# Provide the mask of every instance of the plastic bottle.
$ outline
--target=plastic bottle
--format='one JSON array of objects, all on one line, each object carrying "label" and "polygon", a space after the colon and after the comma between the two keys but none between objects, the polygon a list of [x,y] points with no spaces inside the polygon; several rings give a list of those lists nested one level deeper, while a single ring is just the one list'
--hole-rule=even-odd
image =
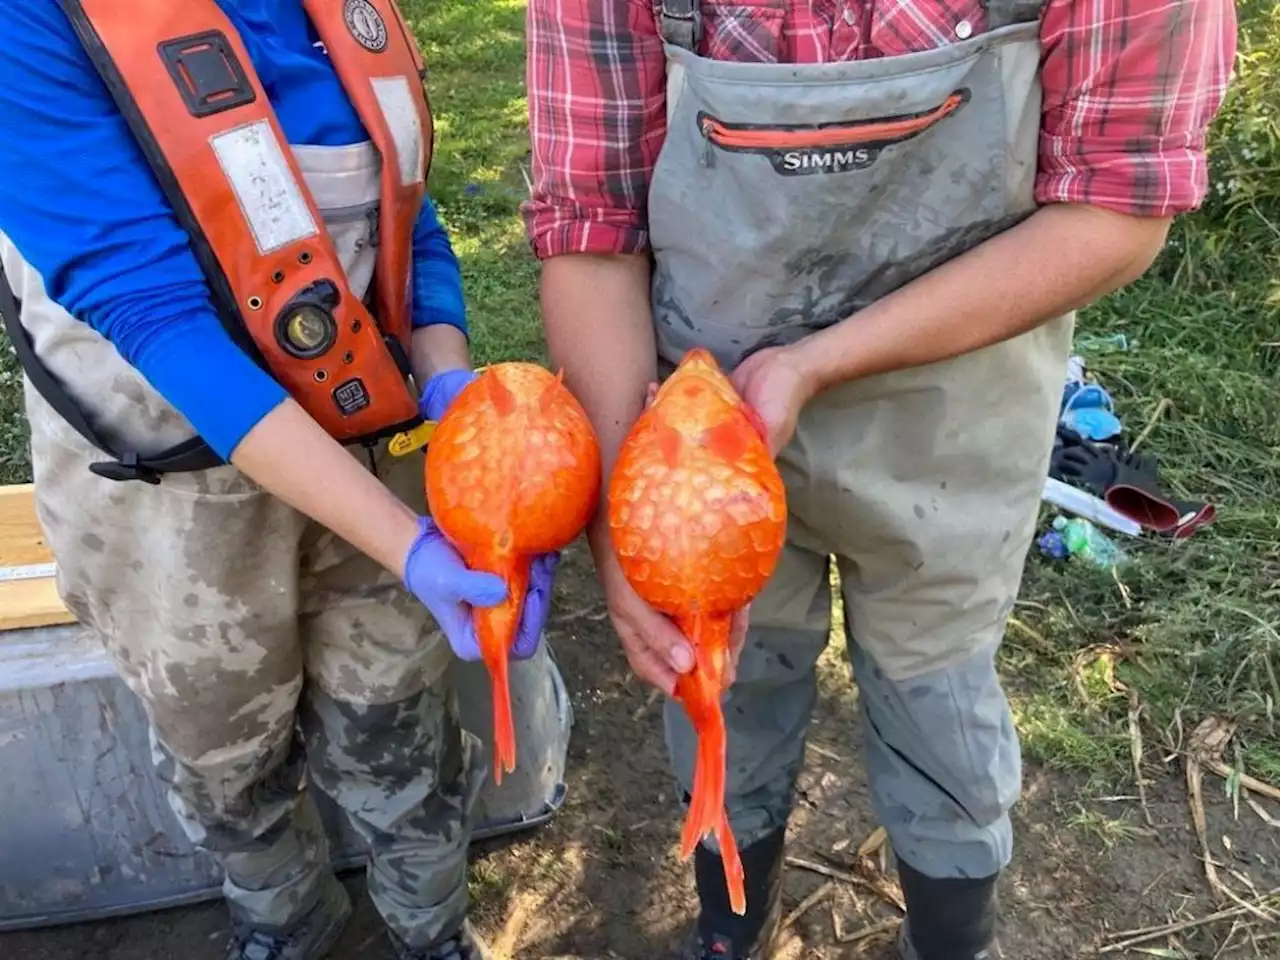
[{"label": "plastic bottle", "polygon": [[1059,532],[1066,547],[1072,557],[1077,557],[1100,568],[1110,568],[1124,564],[1128,559],[1124,551],[1090,522],[1082,518],[1071,518],[1057,517],[1053,522],[1053,529]]}]

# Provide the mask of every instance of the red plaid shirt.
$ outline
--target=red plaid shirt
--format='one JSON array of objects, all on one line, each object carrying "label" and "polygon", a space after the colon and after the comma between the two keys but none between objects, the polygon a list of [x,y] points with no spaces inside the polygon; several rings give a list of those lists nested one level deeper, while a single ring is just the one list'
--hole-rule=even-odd
[{"label": "red plaid shirt", "polygon": [[[1049,0],[1041,27],[1043,107],[1036,195],[1039,202],[1088,203],[1135,215],[1166,216],[1196,208],[1207,190],[1205,131],[1221,104],[1235,55],[1236,21],[1232,0]],[[650,174],[665,136],[665,57],[653,0],[529,0],[527,80],[533,148],[533,195],[524,212],[535,254],[542,258],[570,252],[611,253],[644,251],[648,244],[646,204]],[[937,47],[986,30],[984,0],[742,0],[704,3],[701,55],[723,60],[812,63],[898,55]]]}]

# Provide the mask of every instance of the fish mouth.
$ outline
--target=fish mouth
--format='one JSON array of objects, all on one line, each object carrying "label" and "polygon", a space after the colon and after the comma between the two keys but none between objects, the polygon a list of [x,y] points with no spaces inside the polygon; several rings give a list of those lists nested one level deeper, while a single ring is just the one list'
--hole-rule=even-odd
[{"label": "fish mouth", "polygon": [[702,347],[694,347],[688,351],[679,366],[680,369],[703,370],[724,374],[720,366],[709,349]]},{"label": "fish mouth", "polygon": [[704,347],[694,347],[687,351],[676,369],[660,387],[654,403],[660,398],[677,394],[683,394],[690,398],[700,395],[705,399],[707,392],[733,407],[742,402],[728,376],[711,351]]}]

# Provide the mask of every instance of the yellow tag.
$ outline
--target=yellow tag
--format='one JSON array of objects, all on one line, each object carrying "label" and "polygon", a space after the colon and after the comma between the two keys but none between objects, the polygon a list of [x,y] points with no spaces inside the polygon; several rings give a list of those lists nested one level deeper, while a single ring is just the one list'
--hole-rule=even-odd
[{"label": "yellow tag", "polygon": [[388,450],[394,456],[400,457],[425,447],[428,443],[435,430],[436,425],[435,421],[426,421],[407,431],[401,432],[393,436],[389,443]]},{"label": "yellow tag", "polygon": [[[388,449],[391,454],[398,457],[403,456],[420,449],[427,445],[436,428],[436,421],[425,421],[416,427],[408,431],[401,432],[393,436],[389,443]],[[487,368],[483,366],[475,369],[476,374],[483,372]]]}]

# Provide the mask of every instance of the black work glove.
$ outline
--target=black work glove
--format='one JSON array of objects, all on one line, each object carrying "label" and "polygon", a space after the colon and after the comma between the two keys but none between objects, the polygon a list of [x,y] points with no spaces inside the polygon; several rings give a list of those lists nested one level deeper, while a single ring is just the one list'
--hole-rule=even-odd
[{"label": "black work glove", "polygon": [[1050,466],[1050,474],[1053,478],[1085,489],[1099,497],[1104,497],[1107,490],[1115,482],[1119,467],[1111,447],[1093,443],[1085,440],[1065,425],[1060,424]]},{"label": "black work glove", "polygon": [[1115,510],[1145,527],[1175,538],[1183,539],[1214,518],[1215,511],[1212,505],[1176,500],[1160,487],[1157,463],[1154,458],[1116,447],[1090,443],[1068,428],[1062,427],[1052,456],[1050,472],[1054,478],[1088,490],[1103,499]]}]

